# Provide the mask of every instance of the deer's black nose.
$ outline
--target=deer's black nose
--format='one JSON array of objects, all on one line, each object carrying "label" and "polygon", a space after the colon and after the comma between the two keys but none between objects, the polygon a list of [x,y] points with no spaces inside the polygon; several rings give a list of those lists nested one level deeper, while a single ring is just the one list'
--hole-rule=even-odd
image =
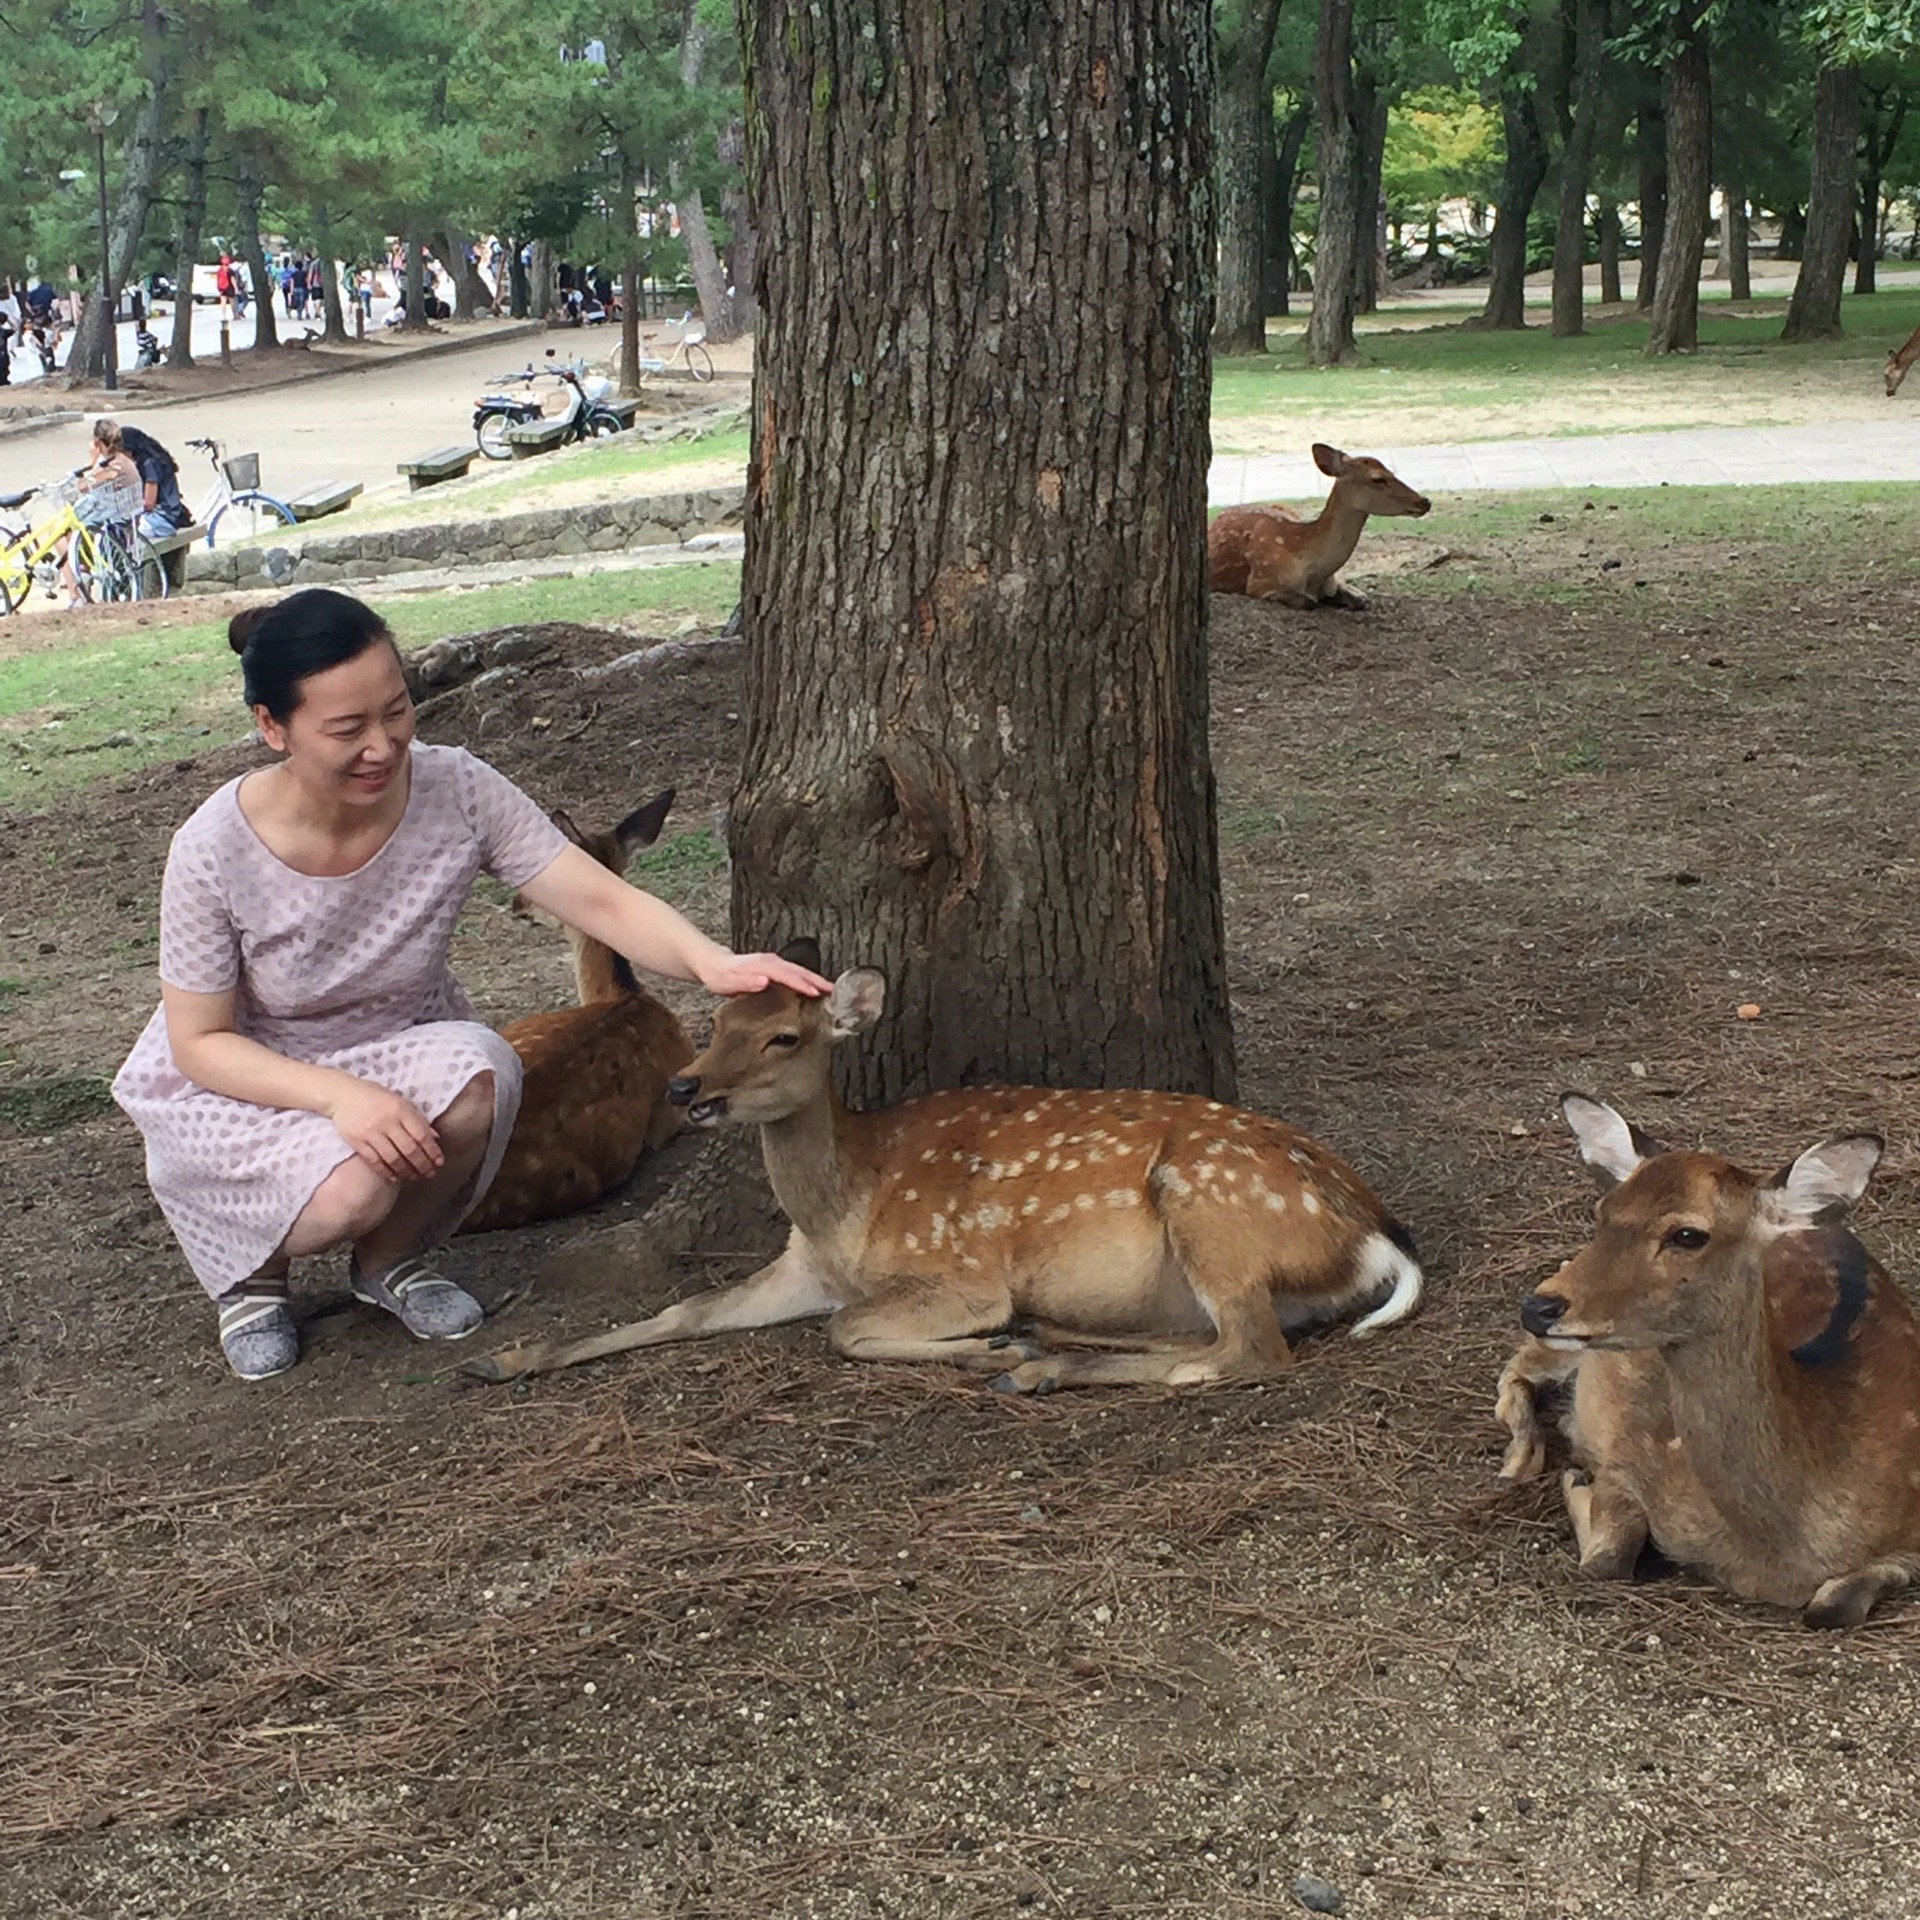
[{"label": "deer's black nose", "polygon": [[1566,1312],[1568,1303],[1563,1299],[1536,1291],[1525,1298],[1521,1306],[1520,1318],[1524,1329],[1534,1335],[1543,1337],[1549,1334]]},{"label": "deer's black nose", "polygon": [[669,1081],[665,1092],[669,1103],[681,1107],[689,1106],[698,1094],[700,1083],[698,1077],[678,1076]]}]

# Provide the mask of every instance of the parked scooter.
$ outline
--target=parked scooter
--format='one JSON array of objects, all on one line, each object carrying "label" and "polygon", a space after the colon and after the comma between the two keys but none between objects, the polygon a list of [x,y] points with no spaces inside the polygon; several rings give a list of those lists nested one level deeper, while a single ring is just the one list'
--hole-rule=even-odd
[{"label": "parked scooter", "polygon": [[[622,421],[608,404],[613,394],[613,383],[603,375],[589,373],[583,364],[556,363],[550,367],[497,376],[498,383],[520,382],[522,393],[487,392],[476,402],[473,422],[478,448],[487,459],[504,460],[513,456],[509,434],[514,427],[549,420],[564,420],[567,429],[562,444],[620,432]],[[555,379],[565,391],[560,411],[548,416],[531,383],[541,378]],[[547,358],[555,359],[555,349],[547,349]]]}]

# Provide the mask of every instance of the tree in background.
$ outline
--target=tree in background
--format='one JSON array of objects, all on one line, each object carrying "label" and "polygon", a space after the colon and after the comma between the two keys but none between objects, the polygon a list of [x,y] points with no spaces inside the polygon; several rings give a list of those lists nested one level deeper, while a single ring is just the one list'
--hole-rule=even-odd
[{"label": "tree in background", "polygon": [[1712,0],[1651,0],[1650,42],[1664,53],[1663,106],[1666,130],[1667,221],[1660,252],[1660,271],[1651,307],[1647,353],[1655,355],[1692,350],[1698,342],[1699,277],[1709,228],[1712,175],[1712,107],[1708,17]]},{"label": "tree in background", "polygon": [[1269,73],[1282,0],[1217,0],[1214,10],[1219,79],[1215,117],[1220,235],[1219,299],[1213,339],[1214,351],[1225,354],[1264,352],[1268,286],[1266,276],[1268,205],[1265,191],[1274,156],[1274,86]]},{"label": "tree in background", "polygon": [[1365,140],[1354,77],[1354,0],[1322,0],[1315,52],[1315,112],[1319,198],[1314,265],[1314,298],[1306,335],[1308,364],[1321,367],[1349,364],[1359,360],[1354,331],[1357,297],[1356,273]]},{"label": "tree in background", "polygon": [[733,925],[755,944],[816,932],[834,966],[874,961],[890,975],[888,1042],[847,1062],[847,1078],[867,1100],[983,1079],[1228,1090],[1234,1081],[1207,727],[1205,508],[1214,256],[1211,28],[1190,0],[951,0],[940,9],[861,0],[765,0],[744,13],[761,317],[741,603],[748,651],[745,761],[732,803]]},{"label": "tree in background", "polygon": [[1606,104],[1608,0],[1572,0],[1561,14],[1563,91],[1562,141],[1553,265],[1551,329],[1556,337],[1578,336],[1585,324],[1586,208]]}]

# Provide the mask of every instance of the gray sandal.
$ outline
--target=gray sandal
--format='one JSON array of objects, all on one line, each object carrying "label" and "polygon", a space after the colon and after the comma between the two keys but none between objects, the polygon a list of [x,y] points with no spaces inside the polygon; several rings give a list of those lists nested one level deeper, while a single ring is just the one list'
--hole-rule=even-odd
[{"label": "gray sandal", "polygon": [[256,1381],[272,1378],[292,1368],[300,1358],[300,1335],[289,1308],[286,1290],[269,1282],[254,1281],[241,1283],[219,1299],[219,1342],[233,1372],[243,1380]]},{"label": "gray sandal", "polygon": [[479,1301],[416,1257],[402,1260],[376,1279],[365,1276],[355,1257],[350,1265],[351,1290],[356,1298],[392,1313],[418,1339],[458,1340],[469,1336],[482,1325],[485,1313]]}]

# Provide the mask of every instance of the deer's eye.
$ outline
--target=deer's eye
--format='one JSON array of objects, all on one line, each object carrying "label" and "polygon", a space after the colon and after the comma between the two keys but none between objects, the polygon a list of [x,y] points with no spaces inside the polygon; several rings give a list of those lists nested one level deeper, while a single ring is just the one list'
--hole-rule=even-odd
[{"label": "deer's eye", "polygon": [[798,1046],[801,1037],[796,1032],[780,1032],[770,1036],[765,1044],[767,1050],[780,1049],[791,1049]]},{"label": "deer's eye", "polygon": [[1706,1231],[1695,1227],[1675,1227],[1665,1237],[1665,1245],[1678,1250],[1691,1251],[1699,1250],[1708,1244],[1710,1236]]}]

